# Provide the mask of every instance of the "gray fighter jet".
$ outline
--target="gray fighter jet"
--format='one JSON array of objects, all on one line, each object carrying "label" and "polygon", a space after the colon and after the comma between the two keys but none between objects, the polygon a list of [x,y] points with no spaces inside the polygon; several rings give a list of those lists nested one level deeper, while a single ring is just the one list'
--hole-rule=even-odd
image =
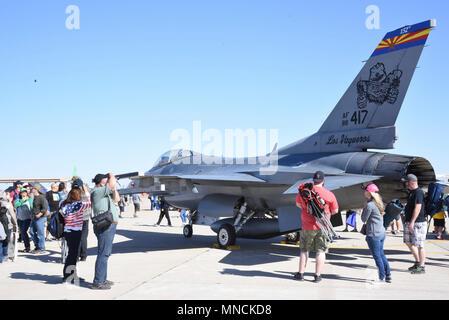
[{"label": "gray fighter jet", "polygon": [[125,189],[120,193],[149,193],[153,195],[163,195],[170,206],[191,210],[190,223],[184,227],[184,236],[192,237],[192,224],[208,224],[216,232],[219,244],[224,247],[234,244],[237,237],[259,239],[264,239],[297,231],[301,228],[300,211],[295,204],[299,184],[311,181],[314,171],[321,170],[326,174],[325,187],[335,193],[341,211],[364,206],[364,200],[361,185],[376,182],[386,203],[395,198],[406,199],[407,193],[399,179],[411,172],[417,176],[422,187],[436,180],[434,169],[429,161],[422,157],[367,151],[371,149],[392,149],[397,138],[395,123],[417,64],[430,31],[436,24],[435,19],[424,22],[403,27],[387,33],[319,130],[310,136],[279,149],[273,150],[266,158],[276,159],[275,171],[270,160],[262,165],[254,158],[216,159],[213,164],[202,155],[188,150],[174,150],[163,154],[153,167],[142,176],[133,177],[134,187]]}]

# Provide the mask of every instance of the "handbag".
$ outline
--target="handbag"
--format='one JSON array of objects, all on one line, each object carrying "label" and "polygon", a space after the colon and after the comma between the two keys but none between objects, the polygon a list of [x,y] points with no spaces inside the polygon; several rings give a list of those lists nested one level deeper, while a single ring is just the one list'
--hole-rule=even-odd
[{"label": "handbag", "polygon": [[355,227],[356,225],[356,214],[354,211],[347,219],[346,224],[352,226],[350,227]]},{"label": "handbag", "polygon": [[361,234],[366,235],[366,223],[364,224],[363,225],[360,231]]},{"label": "handbag", "polygon": [[110,209],[110,199],[108,195],[108,209],[106,212],[96,215],[92,217],[92,222],[96,231],[100,233],[104,231],[114,222],[112,213]]}]

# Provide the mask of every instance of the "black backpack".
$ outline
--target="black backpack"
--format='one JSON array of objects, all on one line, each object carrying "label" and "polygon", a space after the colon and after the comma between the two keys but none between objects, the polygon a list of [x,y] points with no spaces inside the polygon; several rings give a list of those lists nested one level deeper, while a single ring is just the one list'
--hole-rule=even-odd
[{"label": "black backpack", "polygon": [[52,215],[48,226],[48,230],[51,235],[57,239],[63,238],[65,221],[60,211],[58,211]]},{"label": "black backpack", "polygon": [[385,209],[385,215],[383,216],[384,222],[384,227],[387,228],[393,220],[397,218],[405,209],[405,206],[401,203],[399,199],[394,199],[388,203]]},{"label": "black backpack", "polygon": [[0,223],[4,229],[4,230],[6,234],[6,239],[0,242],[5,243],[9,243],[10,238],[9,231],[9,220],[7,216],[7,211],[9,210],[5,207],[0,207]]}]

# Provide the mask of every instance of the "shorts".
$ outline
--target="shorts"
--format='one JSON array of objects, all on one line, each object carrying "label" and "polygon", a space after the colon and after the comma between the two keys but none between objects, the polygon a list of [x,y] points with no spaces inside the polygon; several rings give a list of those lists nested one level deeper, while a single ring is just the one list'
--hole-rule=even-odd
[{"label": "shorts", "polygon": [[445,227],[445,219],[434,219],[434,227]]},{"label": "shorts", "polygon": [[414,230],[415,231],[411,232],[408,230],[409,222],[404,223],[404,243],[408,244],[412,244],[413,246],[423,248],[424,246],[424,241],[426,240],[427,232],[427,222],[415,222],[414,225]]},{"label": "shorts", "polygon": [[300,250],[303,252],[310,252],[310,251],[322,253],[327,253],[330,245],[330,243],[324,236],[321,230],[300,230]]}]

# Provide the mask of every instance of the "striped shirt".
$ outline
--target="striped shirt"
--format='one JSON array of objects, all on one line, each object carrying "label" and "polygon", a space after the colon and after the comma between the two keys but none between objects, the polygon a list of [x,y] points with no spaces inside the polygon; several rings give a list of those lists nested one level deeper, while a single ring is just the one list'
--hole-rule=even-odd
[{"label": "striped shirt", "polygon": [[70,231],[81,231],[83,224],[83,215],[85,211],[91,208],[91,202],[86,202],[79,201],[73,203],[62,206],[61,211],[64,217],[65,221],[65,225],[64,230],[65,232]]}]

